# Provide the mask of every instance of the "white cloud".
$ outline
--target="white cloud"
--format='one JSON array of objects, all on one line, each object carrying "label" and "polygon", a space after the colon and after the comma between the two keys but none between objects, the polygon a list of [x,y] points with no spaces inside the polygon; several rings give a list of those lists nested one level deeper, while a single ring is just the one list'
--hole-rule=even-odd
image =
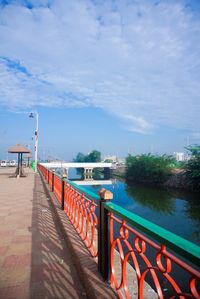
[{"label": "white cloud", "polygon": [[98,107],[119,117],[129,130],[141,133],[150,132],[164,126],[170,126],[174,128],[183,129],[187,128],[193,132],[198,131],[200,110],[200,20],[193,11],[184,5],[184,1],[164,1],[156,4],[152,1],[97,1],[96,5],[93,1],[55,0],[57,1],[31,1],[33,8],[29,9],[21,4],[25,1],[15,2],[0,8],[0,56],[4,58],[0,60],[0,104],[13,109],[28,108],[38,106]]},{"label": "white cloud", "polygon": [[143,117],[134,117],[133,115],[129,115],[123,115],[123,117],[124,119],[130,121],[132,125],[126,128],[129,130],[135,132],[141,133],[145,133],[152,130],[152,125],[146,121]]}]

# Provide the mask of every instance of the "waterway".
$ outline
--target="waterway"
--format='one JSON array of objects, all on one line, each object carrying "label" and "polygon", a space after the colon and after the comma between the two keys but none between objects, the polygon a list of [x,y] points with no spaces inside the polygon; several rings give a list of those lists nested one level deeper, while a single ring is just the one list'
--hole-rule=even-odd
[{"label": "waterway", "polygon": [[[108,185],[101,185],[83,186],[96,193],[103,187],[109,190],[113,193],[113,202],[134,213],[166,229],[196,244],[200,245],[200,195],[191,193],[180,192],[172,190],[169,191],[157,188],[152,188],[131,184],[127,184],[124,180],[118,179],[111,179],[112,184]],[[81,177],[74,172],[71,172],[69,179],[77,179]],[[103,179],[102,175],[99,179]]]}]

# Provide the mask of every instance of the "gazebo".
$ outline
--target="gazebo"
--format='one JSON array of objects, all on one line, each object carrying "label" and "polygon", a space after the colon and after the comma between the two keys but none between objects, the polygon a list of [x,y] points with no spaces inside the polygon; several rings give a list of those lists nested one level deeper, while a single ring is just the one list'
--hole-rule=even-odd
[{"label": "gazebo", "polygon": [[28,153],[26,154],[30,153],[30,150],[26,148],[22,145],[20,144],[16,144],[16,145],[8,149],[9,154],[10,153],[13,153],[18,154],[18,165],[16,171],[16,176],[19,177],[23,176],[22,159],[23,152],[24,153]]},{"label": "gazebo", "polygon": [[29,153],[27,153],[24,157],[28,159],[28,168],[30,165],[30,158],[32,158],[32,156],[31,152]]}]

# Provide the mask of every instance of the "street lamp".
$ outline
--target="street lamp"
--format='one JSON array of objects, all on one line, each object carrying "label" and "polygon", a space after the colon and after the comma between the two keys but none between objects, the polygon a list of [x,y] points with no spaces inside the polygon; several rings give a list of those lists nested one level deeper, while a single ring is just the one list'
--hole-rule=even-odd
[{"label": "street lamp", "polygon": [[35,138],[35,171],[37,174],[37,170],[38,154],[38,124],[39,116],[38,112],[31,112],[29,115],[30,118],[34,118],[34,113],[36,117],[36,123]]}]

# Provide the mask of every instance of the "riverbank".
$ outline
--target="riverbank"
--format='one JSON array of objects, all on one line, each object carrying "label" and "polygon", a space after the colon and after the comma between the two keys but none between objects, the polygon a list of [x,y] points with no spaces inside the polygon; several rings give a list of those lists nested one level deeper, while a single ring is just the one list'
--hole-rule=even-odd
[{"label": "riverbank", "polygon": [[[169,177],[167,181],[166,181],[158,187],[160,187],[166,189],[173,189],[181,191],[185,191],[194,192],[196,193],[193,189],[186,176],[185,170],[181,169],[174,169],[172,172],[171,176]],[[112,175],[115,177],[124,179],[131,182],[135,182],[134,181],[131,177],[127,178],[126,177],[126,167],[118,169],[112,171]],[[145,184],[143,185],[148,185],[149,187],[149,184]]]},{"label": "riverbank", "polygon": [[125,179],[126,167],[119,167],[115,169],[112,169],[112,176],[113,176]]},{"label": "riverbank", "polygon": [[166,188],[170,188],[177,189],[181,191],[187,191],[194,192],[194,191],[191,185],[188,180],[186,175],[185,170],[181,169],[174,169],[172,172],[172,174],[167,181],[163,183],[163,187]]}]

